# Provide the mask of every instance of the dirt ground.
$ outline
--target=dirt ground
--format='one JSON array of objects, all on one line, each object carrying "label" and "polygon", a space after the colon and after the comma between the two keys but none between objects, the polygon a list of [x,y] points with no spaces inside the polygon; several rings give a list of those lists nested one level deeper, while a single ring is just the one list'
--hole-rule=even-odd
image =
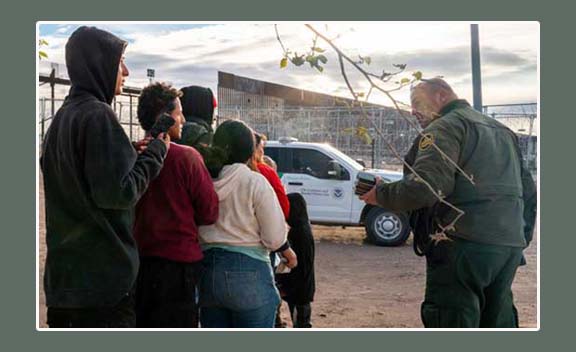
[{"label": "dirt ground", "polygon": [[[312,305],[312,323],[315,328],[416,328],[423,327],[420,319],[419,308],[424,293],[425,277],[425,260],[414,255],[410,238],[403,247],[380,247],[363,244],[364,228],[314,226],[313,230],[316,240],[316,291],[315,300]],[[513,287],[515,300],[519,313],[521,327],[537,327],[537,255],[535,238],[534,242],[525,252],[528,265],[519,268]],[[41,191],[39,208],[40,212],[39,250],[40,326],[46,328],[46,313],[44,292],[41,283],[46,253],[44,208],[43,195]],[[283,320],[289,320],[285,303],[282,308]]]}]

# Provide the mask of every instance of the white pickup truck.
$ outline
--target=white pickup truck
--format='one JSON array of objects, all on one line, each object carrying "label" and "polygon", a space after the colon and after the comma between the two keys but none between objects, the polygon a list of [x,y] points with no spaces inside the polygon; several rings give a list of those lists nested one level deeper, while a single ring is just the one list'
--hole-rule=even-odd
[{"label": "white pickup truck", "polygon": [[403,244],[411,233],[406,214],[398,214],[379,207],[368,205],[361,201],[354,193],[355,180],[358,172],[363,171],[380,176],[384,182],[393,182],[402,178],[402,173],[393,171],[373,169],[366,169],[359,163],[340,151],[328,144],[298,142],[292,138],[281,138],[277,141],[267,141],[265,148],[265,154],[272,158],[278,165],[278,173],[288,193],[296,192],[303,195],[307,203],[309,216],[312,223],[328,225],[349,226],[365,226],[367,239],[374,244],[384,246],[395,246]]}]

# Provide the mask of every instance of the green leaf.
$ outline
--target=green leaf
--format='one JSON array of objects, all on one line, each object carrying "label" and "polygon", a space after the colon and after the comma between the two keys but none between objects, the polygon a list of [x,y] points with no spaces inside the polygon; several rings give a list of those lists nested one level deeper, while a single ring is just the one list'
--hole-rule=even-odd
[{"label": "green leaf", "polygon": [[328,60],[327,60],[326,56],[322,55],[318,55],[317,58],[320,61],[324,64],[326,64]]},{"label": "green leaf", "polygon": [[316,65],[315,64],[316,69],[320,72],[324,72],[322,71],[324,70],[322,66]]},{"label": "green leaf", "polygon": [[299,56],[296,54],[290,59],[292,63],[296,66],[301,66],[305,62],[303,54],[302,56]]},{"label": "green leaf", "polygon": [[402,78],[400,82],[400,84],[406,84],[410,83],[410,79],[408,78]]},{"label": "green leaf", "polygon": [[366,144],[370,145],[372,142],[372,137],[367,133],[365,134],[364,134],[362,138]]},{"label": "green leaf", "polygon": [[46,58],[47,60],[48,56],[44,51],[39,51],[39,57],[40,59],[45,58]]},{"label": "green leaf", "polygon": [[365,93],[363,92],[359,92],[355,94],[358,96],[356,97],[364,97],[365,95]]},{"label": "green leaf", "polygon": [[280,68],[286,68],[288,63],[288,59],[285,57],[281,59],[280,64]]},{"label": "green leaf", "polygon": [[[309,63],[311,68],[317,67],[315,68],[318,68],[319,67],[318,62],[318,57],[311,54],[306,57],[306,62],[308,62]],[[321,71],[320,68],[319,70]]]},{"label": "green leaf", "polygon": [[421,80],[422,78],[422,73],[421,71],[417,71],[412,74],[416,80]]},{"label": "green leaf", "polygon": [[321,53],[325,52],[325,50],[321,48],[317,47],[313,47],[312,50],[316,52]]},{"label": "green leaf", "polygon": [[44,39],[40,39],[39,42],[39,46],[45,45],[49,45],[48,41],[47,41]]},{"label": "green leaf", "polygon": [[372,139],[366,127],[358,127],[356,132],[357,136],[367,144],[371,144],[372,140]]},{"label": "green leaf", "polygon": [[371,63],[371,57],[365,57],[363,58],[365,63],[368,65],[372,64]]}]

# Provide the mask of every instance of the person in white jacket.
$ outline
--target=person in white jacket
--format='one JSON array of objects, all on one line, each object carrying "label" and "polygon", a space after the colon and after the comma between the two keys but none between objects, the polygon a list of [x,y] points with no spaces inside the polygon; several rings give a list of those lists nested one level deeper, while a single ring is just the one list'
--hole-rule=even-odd
[{"label": "person in white jacket", "polygon": [[212,148],[218,149],[223,158],[222,166],[213,182],[219,199],[219,217],[214,225],[200,227],[199,231],[200,239],[204,253],[204,274],[199,287],[200,320],[202,328],[272,328],[274,324],[276,308],[281,300],[275,285],[269,257],[270,251],[279,251],[286,261],[287,267],[295,267],[297,263],[296,256],[287,243],[287,229],[282,210],[275,194],[269,183],[261,174],[251,171],[247,165],[254,152],[254,142],[253,131],[241,121],[229,120],[221,124],[214,134]]}]

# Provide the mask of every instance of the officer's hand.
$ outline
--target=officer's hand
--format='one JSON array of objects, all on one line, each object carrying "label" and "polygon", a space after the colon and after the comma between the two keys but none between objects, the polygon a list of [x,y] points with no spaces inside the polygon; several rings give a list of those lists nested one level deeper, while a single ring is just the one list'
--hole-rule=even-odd
[{"label": "officer's hand", "polygon": [[377,206],[379,205],[377,201],[376,192],[377,186],[382,182],[380,177],[376,176],[376,183],[374,187],[372,187],[372,189],[366,193],[360,196],[359,195],[359,199],[367,203],[368,204]]},{"label": "officer's hand", "polygon": [[135,142],[133,142],[133,145],[136,150],[138,154],[140,154],[146,150],[148,145],[153,138],[150,136],[145,137],[145,138]]},{"label": "officer's hand", "polygon": [[282,257],[286,259],[287,261],[285,265],[291,269],[296,267],[297,265],[297,257],[294,251],[290,248],[288,248],[280,253]]},{"label": "officer's hand", "polygon": [[160,133],[157,137],[157,139],[159,139],[163,141],[165,144],[167,152],[168,151],[170,147],[170,141],[171,141],[170,137],[168,133]]}]

